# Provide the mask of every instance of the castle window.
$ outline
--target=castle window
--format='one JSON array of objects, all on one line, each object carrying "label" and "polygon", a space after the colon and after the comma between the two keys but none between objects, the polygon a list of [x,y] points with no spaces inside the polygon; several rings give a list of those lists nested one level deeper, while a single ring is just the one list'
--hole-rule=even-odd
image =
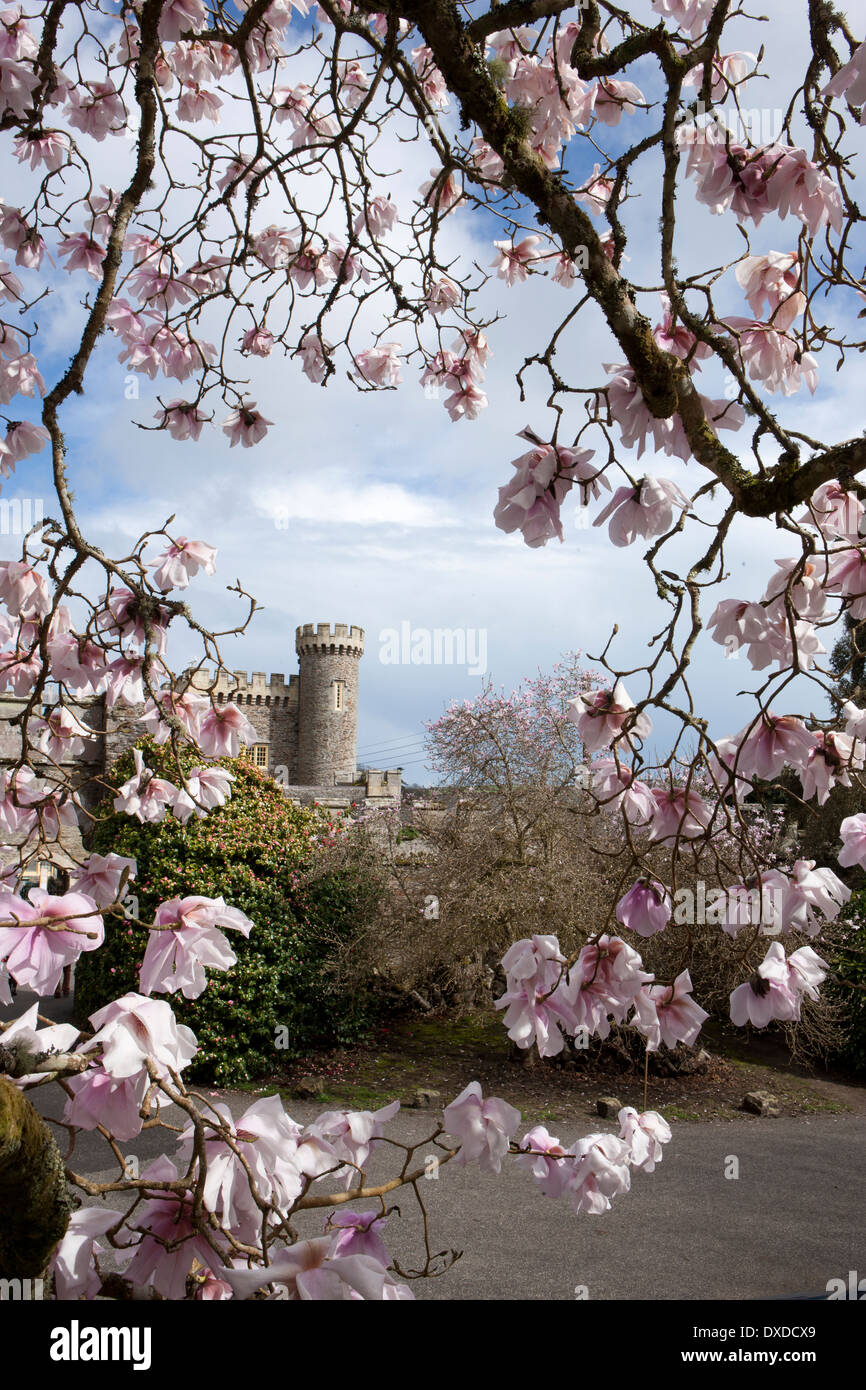
[{"label": "castle window", "polygon": [[269,748],[268,744],[257,744],[253,746],[253,759],[255,766],[263,769],[267,769],[269,765]]},{"label": "castle window", "polygon": [[334,706],[335,710],[340,711],[344,709],[344,703],[345,681],[338,680],[334,682]]}]

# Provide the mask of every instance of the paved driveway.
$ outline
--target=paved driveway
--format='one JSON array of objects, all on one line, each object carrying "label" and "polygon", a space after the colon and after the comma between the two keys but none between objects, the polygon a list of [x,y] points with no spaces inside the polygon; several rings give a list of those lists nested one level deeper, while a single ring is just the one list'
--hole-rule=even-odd
[{"label": "paved driveway", "polygon": [[[507,1161],[499,1178],[449,1165],[421,1185],[429,1215],[433,1250],[463,1249],[462,1258],[441,1278],[415,1282],[416,1295],[422,1299],[573,1300],[582,1288],[590,1299],[747,1299],[822,1292],[831,1278],[846,1278],[850,1269],[866,1278],[866,1206],[863,1195],[863,1160],[866,1153],[866,1113],[776,1119],[745,1117],[730,1123],[680,1122],[655,1174],[634,1173],[632,1191],[614,1199],[612,1210],[602,1216],[574,1215],[565,1204],[540,1197],[530,1176]],[[405,1269],[417,1268],[423,1247],[417,1206],[411,1190],[400,1190],[389,1199],[402,1210],[388,1222],[388,1247]],[[89,1177],[118,1175],[106,1170],[106,1145],[96,1136],[84,1134],[78,1139],[72,1165]],[[387,1130],[401,1142],[421,1142],[435,1127],[435,1114],[405,1110]],[[144,1161],[164,1150],[164,1138],[151,1132],[122,1147]],[[594,1129],[612,1127],[590,1118],[554,1127],[565,1144]],[[54,1087],[46,1087],[32,1095],[43,1113],[60,1114],[62,1098]],[[256,1098],[246,1093],[220,1093],[237,1116]],[[299,1122],[309,1122],[321,1108],[299,1103],[287,1107]],[[298,1224],[305,1233],[318,1234],[323,1215],[303,1213]],[[67,1002],[49,1000],[44,1010],[56,1018],[68,1013]],[[419,1158],[435,1150],[422,1143]]]}]

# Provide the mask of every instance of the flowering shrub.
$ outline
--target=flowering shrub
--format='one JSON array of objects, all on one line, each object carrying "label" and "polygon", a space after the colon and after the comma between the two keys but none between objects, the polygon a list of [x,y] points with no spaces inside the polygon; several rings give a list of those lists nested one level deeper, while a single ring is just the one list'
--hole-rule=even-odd
[{"label": "flowering shrub", "polygon": [[[137,900],[139,921],[153,920],[160,904],[198,894],[226,900],[256,924],[247,937],[232,935],[236,963],[211,976],[209,986],[192,999],[177,990],[170,999],[177,1019],[195,1033],[199,1048],[188,1072],[192,1079],[231,1085],[275,1070],[281,1061],[318,1043],[348,1042],[369,1024],[373,1007],[362,991],[341,989],[331,970],[331,956],[351,943],[375,904],[375,884],[344,865],[337,874],[310,877],[310,865],[321,854],[315,842],[322,831],[322,815],[289,802],[276,784],[245,759],[223,759],[212,765],[232,772],[232,798],[204,819],[192,818],[185,827],[173,819],[141,824],[120,813],[110,812],[98,821],[92,836],[92,851],[134,858],[138,873],[129,888]],[[137,989],[147,941],[143,926],[107,917],[105,946],[81,958],[76,969],[76,1007],[82,1019],[127,991]],[[169,755],[146,740],[141,746],[147,764],[157,773],[168,770]],[[123,784],[134,761],[130,751],[115,764],[111,780]]]}]

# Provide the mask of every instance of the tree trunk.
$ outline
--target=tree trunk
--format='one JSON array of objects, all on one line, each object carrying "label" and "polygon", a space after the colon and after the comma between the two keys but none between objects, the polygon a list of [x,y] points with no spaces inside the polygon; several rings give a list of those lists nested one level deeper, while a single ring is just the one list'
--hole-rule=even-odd
[{"label": "tree trunk", "polygon": [[0,1077],[0,1278],[43,1278],[50,1257],[67,1228],[72,1206],[67,1188],[63,1159],[50,1131],[26,1097],[6,1077]]}]

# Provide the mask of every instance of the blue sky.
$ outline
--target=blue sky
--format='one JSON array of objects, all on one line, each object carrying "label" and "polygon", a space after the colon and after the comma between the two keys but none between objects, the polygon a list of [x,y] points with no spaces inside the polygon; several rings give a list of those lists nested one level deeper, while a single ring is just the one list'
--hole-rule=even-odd
[{"label": "blue sky", "polygon": [[[239,579],[263,606],[243,638],[225,641],[222,657],[230,668],[288,673],[296,669],[294,630],[300,622],[337,620],[366,628],[366,653],[361,668],[360,761],[377,766],[403,764],[407,781],[424,781],[423,722],[437,717],[449,701],[476,695],[484,679],[455,666],[385,665],[380,660],[380,634],[408,622],[414,628],[484,630],[489,677],[509,688],[574,648],[597,654],[618,622],[617,661],[624,669],[645,660],[647,636],[660,627],[664,612],[649,585],[639,546],[614,552],[604,531],[579,529],[576,504],[564,508],[566,542],[534,551],[493,527],[492,511],[513,459],[527,447],[516,432],[528,423],[547,439],[553,424],[541,376],[530,377],[526,402],[520,403],[513,377],[525,356],[542,348],[573,293],[537,277],[507,292],[494,280],[481,295],[481,303],[508,316],[487,333],[493,353],[485,386],[492,405],[478,420],[452,424],[439,401],[427,399],[411,366],[399,391],[359,395],[340,371],[325,390],[306,381],[296,363],[275,357],[254,365],[253,397],[274,426],[255,450],[232,449],[217,429],[197,446],[139,430],[131,421],[151,422],[158,389],[165,399],[184,394],[184,386],[137,377],[141,399],[127,400],[128,380],[115,340],[104,339],[90,368],[87,394],[64,408],[71,478],[85,532],[111,553],[123,553],[139,533],[177,514],[172,530],[218,547],[217,578],[195,580],[187,594],[200,620],[216,629],[233,626],[241,606],[223,587]],[[735,694],[759,682],[744,662],[725,661],[723,650],[704,637],[695,654],[693,686],[699,709],[718,736],[744,726],[752,708]],[[862,430],[862,392],[855,367],[836,376],[827,353],[817,396],[786,401],[782,418],[816,436],[843,439]],[[773,77],[760,87],[767,107],[786,105],[788,80],[804,48],[803,19],[781,0],[770,0],[771,25],[750,26],[728,47],[767,48],[764,67]],[[760,597],[776,559],[792,551],[767,522],[739,525],[729,550],[730,581],[711,598],[706,617],[719,597]],[[687,185],[680,199],[679,261],[684,274],[740,253],[741,244],[733,218],[714,218],[690,198]],[[604,383],[603,364],[622,357],[594,308],[588,308],[559,348],[565,376],[584,386]],[[657,165],[648,159],[636,185],[643,198],[627,207],[629,275],[638,285],[656,282],[654,233],[658,214]],[[66,276],[55,302],[43,315],[42,371],[50,383],[67,359],[82,321],[81,296],[94,282]],[[489,267],[498,228],[490,218],[459,212],[449,219],[448,238],[454,249]],[[434,161],[425,151],[405,144],[388,150],[395,172],[387,185],[399,207],[406,207]],[[50,484],[43,456],[23,465],[3,495],[43,496],[49,513]],[[752,252],[792,249],[799,224],[768,218],[752,238]],[[675,459],[646,457],[634,469],[658,473],[693,491],[704,478]],[[636,118],[599,137],[605,149],[616,153],[629,129],[643,134],[649,125]],[[716,305],[733,312],[748,312],[730,274],[730,294],[719,293]],[[652,73],[643,65],[627,75],[650,91]],[[722,376],[706,372],[705,393],[721,396]],[[177,668],[193,653],[181,643],[170,652]],[[588,148],[579,156],[588,173],[599,155]],[[854,314],[839,298],[826,316]],[[0,536],[0,555],[14,554],[13,539]],[[745,450],[746,431],[723,437]],[[121,155],[105,146],[104,157],[121,167]],[[16,202],[14,186],[6,179],[6,201]]]}]

